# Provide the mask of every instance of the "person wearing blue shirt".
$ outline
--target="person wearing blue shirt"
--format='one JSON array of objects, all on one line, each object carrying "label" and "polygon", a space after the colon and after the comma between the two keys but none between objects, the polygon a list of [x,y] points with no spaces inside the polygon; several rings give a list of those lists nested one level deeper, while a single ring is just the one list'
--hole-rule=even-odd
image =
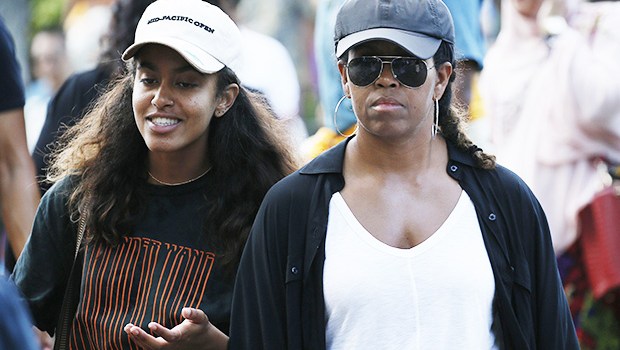
[{"label": "person wearing blue shirt", "polygon": [[39,349],[36,343],[36,339],[35,334],[32,329],[32,324],[31,317],[28,310],[19,295],[14,285],[4,277],[0,275],[0,349],[19,349],[30,350]]}]

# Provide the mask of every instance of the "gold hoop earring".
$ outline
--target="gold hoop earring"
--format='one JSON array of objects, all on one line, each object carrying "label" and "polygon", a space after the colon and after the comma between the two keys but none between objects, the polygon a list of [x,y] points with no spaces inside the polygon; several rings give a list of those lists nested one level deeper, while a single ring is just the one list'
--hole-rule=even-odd
[{"label": "gold hoop earring", "polygon": [[436,135],[439,130],[439,110],[438,99],[434,98],[433,97],[434,103],[434,121],[432,127],[432,137],[433,139],[437,136]]},{"label": "gold hoop earring", "polygon": [[356,127],[354,131],[350,134],[349,135],[345,135],[344,133],[339,130],[337,120],[337,113],[339,108],[342,103],[347,97],[345,94],[338,102],[334,110],[333,116],[333,120],[334,126],[337,132],[342,136],[346,138],[356,133],[358,126],[356,122]]}]

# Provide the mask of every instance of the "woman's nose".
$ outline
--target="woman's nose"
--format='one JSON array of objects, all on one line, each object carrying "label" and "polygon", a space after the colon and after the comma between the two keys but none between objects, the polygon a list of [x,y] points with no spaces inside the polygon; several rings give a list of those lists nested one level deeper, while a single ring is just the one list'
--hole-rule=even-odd
[{"label": "woman's nose", "polygon": [[174,102],[167,88],[162,84],[163,85],[160,85],[155,94],[151,102],[152,104],[153,105],[159,109],[161,109],[168,106],[173,106]]},{"label": "woman's nose", "polygon": [[395,76],[393,74],[391,64],[390,62],[383,62],[383,68],[380,74],[375,83],[382,87],[395,87],[399,83]]}]

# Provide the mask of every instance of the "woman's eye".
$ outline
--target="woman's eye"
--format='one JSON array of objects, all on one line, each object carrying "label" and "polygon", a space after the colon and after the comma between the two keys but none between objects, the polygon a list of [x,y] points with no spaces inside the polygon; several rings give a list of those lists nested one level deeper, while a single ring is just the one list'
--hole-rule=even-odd
[{"label": "woman's eye", "polygon": [[179,82],[176,84],[182,88],[190,88],[196,86],[196,84],[187,82]]},{"label": "woman's eye", "polygon": [[150,78],[143,78],[139,80],[141,81],[140,82],[146,85],[151,85],[155,83],[156,81],[156,79]]}]

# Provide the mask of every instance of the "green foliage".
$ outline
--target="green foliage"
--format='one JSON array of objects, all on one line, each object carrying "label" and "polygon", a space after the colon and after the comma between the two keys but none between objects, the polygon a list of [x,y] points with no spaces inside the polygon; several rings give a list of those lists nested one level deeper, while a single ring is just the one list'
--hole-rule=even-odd
[{"label": "green foliage", "polygon": [[66,0],[30,0],[31,6],[31,22],[30,27],[31,33],[35,33],[45,28],[62,26],[62,22],[64,11],[66,4]]},{"label": "green foliage", "polygon": [[[585,298],[583,308],[580,317],[583,330],[588,333],[589,337],[595,341],[594,349],[599,350],[615,350],[620,349],[620,321],[614,316],[613,308],[602,300],[598,301],[593,298],[592,293],[588,293]],[[581,344],[582,349],[589,350],[592,348],[585,344]]]}]

